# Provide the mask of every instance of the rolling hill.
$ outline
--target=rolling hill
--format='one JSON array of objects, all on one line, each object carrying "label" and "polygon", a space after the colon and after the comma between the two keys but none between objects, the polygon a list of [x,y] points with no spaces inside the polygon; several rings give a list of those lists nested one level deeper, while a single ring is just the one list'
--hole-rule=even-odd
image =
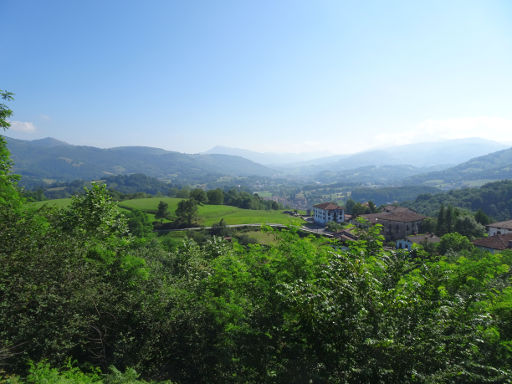
[{"label": "rolling hill", "polygon": [[11,153],[14,163],[13,172],[22,175],[22,179],[31,180],[65,181],[79,179],[89,180],[112,175],[140,173],[166,180],[174,180],[178,179],[182,182],[204,182],[208,180],[214,180],[221,176],[272,176],[274,171],[266,167],[241,157],[237,156],[214,154],[187,154],[148,147],[119,147],[107,149],[87,146],[75,146],[50,138],[32,141],[20,140],[6,137],[8,147]]},{"label": "rolling hill", "polygon": [[325,171],[337,172],[357,168],[373,166],[401,166],[408,165],[419,169],[433,167],[439,170],[467,161],[475,157],[487,154],[507,148],[504,144],[478,138],[450,140],[439,142],[429,142],[397,146],[376,150],[365,151],[349,155],[341,155],[326,157],[294,164],[281,168],[291,173],[299,175],[310,175]]},{"label": "rolling hill", "polygon": [[483,156],[477,157],[456,166],[440,171],[412,176],[405,179],[404,183],[410,185],[427,185],[446,189],[450,189],[475,186],[479,186],[491,181],[507,179],[512,179],[512,148],[510,148]]}]

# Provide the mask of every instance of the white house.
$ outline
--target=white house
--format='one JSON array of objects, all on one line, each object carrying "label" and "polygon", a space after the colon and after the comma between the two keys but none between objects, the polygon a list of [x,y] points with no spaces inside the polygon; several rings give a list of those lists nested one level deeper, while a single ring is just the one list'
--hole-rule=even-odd
[{"label": "white house", "polygon": [[489,236],[501,235],[505,234],[512,233],[512,220],[507,221],[499,222],[498,222],[487,225],[488,235]]},{"label": "white house", "polygon": [[329,222],[343,223],[345,220],[344,208],[330,202],[318,204],[313,206],[313,217],[315,222],[319,224],[325,225]]}]

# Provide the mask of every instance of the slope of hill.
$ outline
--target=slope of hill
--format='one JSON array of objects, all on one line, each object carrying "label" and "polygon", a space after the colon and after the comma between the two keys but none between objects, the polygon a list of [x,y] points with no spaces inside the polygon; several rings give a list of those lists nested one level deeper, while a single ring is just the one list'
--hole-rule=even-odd
[{"label": "slope of hill", "polygon": [[238,156],[186,154],[177,152],[166,151],[162,149],[146,147],[123,147],[104,149],[94,147],[70,145],[51,138],[33,141],[18,140],[6,137],[8,147],[11,152],[14,163],[13,172],[20,174],[28,181],[45,179],[53,181],[62,181],[80,179],[93,179],[112,175],[138,173],[143,173],[150,176],[168,180],[178,179],[184,182],[203,182],[207,180],[214,180],[220,176],[270,176],[274,174],[273,170]]},{"label": "slope of hill", "polygon": [[478,188],[467,188],[440,193],[432,194],[423,194],[417,197],[414,201],[403,203],[402,204],[420,213],[431,216],[435,216],[440,208],[441,204],[468,209],[475,211],[480,209],[497,221],[512,219],[512,180],[505,180],[486,184]]},{"label": "slope of hill", "polygon": [[436,172],[432,172],[407,178],[404,182],[411,185],[417,185],[421,184],[448,189],[483,185],[487,182],[512,178],[512,148],[510,148],[483,156],[477,157],[451,168]]}]

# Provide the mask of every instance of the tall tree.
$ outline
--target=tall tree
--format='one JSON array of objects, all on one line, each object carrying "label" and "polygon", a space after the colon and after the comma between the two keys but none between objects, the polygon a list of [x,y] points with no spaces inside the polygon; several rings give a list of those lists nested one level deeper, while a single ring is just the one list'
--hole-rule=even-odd
[{"label": "tall tree", "polygon": [[182,224],[189,226],[197,219],[197,202],[193,199],[189,199],[187,200],[183,200],[178,203],[178,206],[175,212],[177,217],[177,221]]},{"label": "tall tree", "polygon": [[218,188],[217,189],[209,190],[207,191],[208,203],[211,204],[223,204],[224,200],[224,194],[222,190]]},{"label": "tall tree", "polygon": [[196,188],[190,192],[190,198],[195,200],[198,204],[202,204],[206,203],[208,199],[207,196],[206,192],[202,189],[200,188]]},{"label": "tall tree", "polygon": [[[15,186],[15,182],[18,180],[17,176],[11,174],[10,171],[12,166],[12,162],[10,158],[10,154],[7,148],[5,139],[0,134],[0,206],[7,206],[16,207],[20,205],[21,201],[19,194]],[[6,130],[10,127],[10,123],[6,120],[14,113],[7,105],[0,101],[0,129]],[[13,101],[13,94],[4,90],[0,90],[0,100],[7,101]]]},{"label": "tall tree", "polygon": [[155,218],[159,219],[168,218],[170,214],[168,208],[168,203],[164,202],[165,201],[160,201],[158,205],[157,211],[155,214]]},{"label": "tall tree", "polygon": [[437,226],[436,231],[438,235],[442,235],[446,233],[445,218],[445,209],[443,204],[441,204],[438,214],[437,221]]}]

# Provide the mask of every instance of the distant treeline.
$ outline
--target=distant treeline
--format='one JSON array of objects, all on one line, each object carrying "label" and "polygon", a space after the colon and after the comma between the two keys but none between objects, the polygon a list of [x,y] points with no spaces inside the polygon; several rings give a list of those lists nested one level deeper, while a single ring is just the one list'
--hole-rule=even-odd
[{"label": "distant treeline", "polygon": [[409,201],[414,199],[418,196],[427,193],[431,194],[441,192],[439,189],[427,186],[403,186],[399,187],[383,187],[379,188],[365,187],[359,187],[354,189],[351,194],[351,197],[354,201],[359,202],[373,201],[377,205],[387,204],[402,201]]},{"label": "distant treeline", "polygon": [[418,196],[414,201],[401,204],[421,213],[430,216],[436,215],[442,205],[446,206],[450,205],[456,207],[468,209],[474,211],[480,210],[496,221],[512,219],[512,180],[505,180],[486,184],[478,188],[468,188],[441,193],[433,194],[423,194]]},{"label": "distant treeline", "polygon": [[284,208],[275,201],[265,200],[257,195],[241,188],[228,187],[212,189],[206,191],[200,188],[193,189],[188,186],[171,184],[143,174],[133,174],[131,175],[120,175],[107,177],[103,179],[95,181],[76,180],[71,182],[64,182],[52,184],[46,187],[41,187],[30,190],[24,190],[22,194],[29,201],[41,201],[49,199],[65,198],[84,193],[85,188],[90,188],[93,183],[99,183],[104,184],[108,187],[110,195],[117,201],[154,196],[164,196],[186,198],[192,197],[200,203],[219,204],[229,205],[247,209],[268,210],[272,209],[276,210]]}]

